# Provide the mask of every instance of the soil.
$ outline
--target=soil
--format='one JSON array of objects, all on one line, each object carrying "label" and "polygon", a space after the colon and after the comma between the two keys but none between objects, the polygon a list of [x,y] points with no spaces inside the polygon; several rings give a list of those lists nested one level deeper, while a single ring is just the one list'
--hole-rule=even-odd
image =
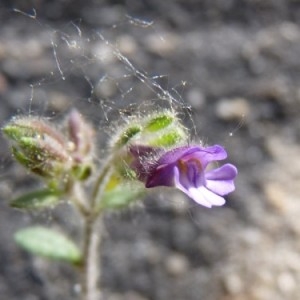
[{"label": "soil", "polygon": [[[148,111],[169,105],[168,101],[159,99],[163,90],[168,90],[174,98],[171,105],[179,111],[187,125],[192,128],[193,140],[224,145],[229,153],[228,161],[235,164],[239,171],[235,192],[229,195],[225,206],[211,209],[198,206],[180,193],[161,190],[149,194],[141,203],[119,212],[105,215],[105,233],[101,249],[101,279],[104,299],[115,300],[295,300],[300,298],[300,163],[298,156],[300,152],[300,0],[181,0],[121,1],[20,0],[16,1],[2,1],[0,5],[0,114],[1,126],[14,115],[28,114],[44,116],[56,122],[74,105],[98,128],[100,161],[102,157],[101,146],[109,137],[117,120],[124,119],[136,111]],[[9,207],[9,200],[23,191],[35,187],[38,182],[12,160],[6,140],[1,135],[0,230],[0,299],[48,300],[61,299],[77,299],[79,285],[73,269],[66,264],[50,262],[42,258],[34,257],[18,248],[13,241],[13,233],[30,224],[43,223],[51,227],[61,225],[77,238],[77,216],[66,203],[54,209],[28,215]],[[120,50],[129,61],[120,61],[112,49]],[[149,82],[140,82],[138,70],[142,70]],[[153,81],[158,82],[163,89],[158,88]],[[114,46],[108,48],[106,42]]]}]

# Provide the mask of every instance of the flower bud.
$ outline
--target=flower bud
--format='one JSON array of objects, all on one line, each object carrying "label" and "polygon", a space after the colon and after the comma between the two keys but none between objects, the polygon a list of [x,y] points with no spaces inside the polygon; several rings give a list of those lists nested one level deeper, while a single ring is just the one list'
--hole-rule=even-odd
[{"label": "flower bud", "polygon": [[56,176],[65,169],[67,168],[70,161],[64,137],[54,128],[45,122],[39,119],[31,117],[24,118],[16,118],[11,121],[3,128],[3,132],[13,141],[12,151],[16,159],[29,170],[44,177],[52,177]]},{"label": "flower bud", "polygon": [[113,139],[111,144],[113,148],[117,149],[129,144],[141,144],[147,146],[166,147],[183,144],[187,139],[187,135],[186,128],[182,125],[174,112],[170,110],[164,110],[161,112],[156,112],[144,117],[139,117],[128,121],[128,123],[125,127],[121,128]]},{"label": "flower bud", "polygon": [[[162,110],[162,111],[152,113],[146,116],[140,116],[128,121],[126,126],[118,130],[118,132],[112,140],[112,151],[122,150],[117,153],[117,159],[115,159],[114,172],[124,181],[136,179],[136,169],[143,170],[143,159],[147,162],[152,162],[160,152],[172,147],[180,146],[186,143],[188,137],[186,128],[181,123],[176,114],[170,110]],[[139,167],[135,168],[131,168],[131,165],[137,163],[132,152],[134,148],[139,150],[137,151],[142,153],[143,158],[139,163]],[[140,155],[137,152],[136,155]]]},{"label": "flower bud", "polygon": [[84,164],[82,165],[75,165],[71,170],[71,172],[72,176],[81,181],[83,181],[87,179],[91,176],[92,172],[92,165]]},{"label": "flower bud", "polygon": [[94,131],[92,127],[88,124],[77,110],[73,109],[69,114],[67,118],[68,125],[69,141],[73,143],[73,152],[77,153],[83,157],[92,153],[93,147]]},{"label": "flower bud", "polygon": [[23,117],[19,118],[15,117],[1,130],[11,139],[17,141],[23,137],[30,137],[43,136],[45,135],[53,137],[57,142],[63,145],[65,142],[64,137],[55,129],[50,125],[46,123],[46,122],[34,117]]},{"label": "flower bud", "polygon": [[95,133],[91,125],[85,121],[79,112],[74,108],[67,117],[66,124],[68,139],[68,149],[69,153],[73,160],[72,171],[72,175],[76,178],[80,180],[85,180],[91,176],[92,170],[92,163],[94,148],[94,137]]}]

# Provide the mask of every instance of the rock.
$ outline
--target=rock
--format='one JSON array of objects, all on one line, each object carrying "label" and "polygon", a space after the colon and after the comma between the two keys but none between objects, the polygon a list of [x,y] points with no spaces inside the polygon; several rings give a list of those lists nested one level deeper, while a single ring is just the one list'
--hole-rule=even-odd
[{"label": "rock", "polygon": [[217,103],[216,108],[216,114],[221,120],[226,121],[230,121],[239,120],[249,114],[251,109],[249,104],[247,100],[243,98],[235,98],[231,99],[222,99]]},{"label": "rock", "polygon": [[294,276],[289,272],[283,272],[278,276],[277,281],[278,287],[280,291],[284,294],[291,293],[289,292],[294,292],[297,286],[296,280]]},{"label": "rock", "polygon": [[172,276],[176,276],[174,277],[180,276],[184,274],[188,271],[189,267],[189,263],[186,257],[183,255],[179,253],[175,253],[167,257],[167,259],[165,263],[165,268],[168,273]]},{"label": "rock", "polygon": [[164,56],[168,55],[172,52],[176,50],[177,46],[180,41],[179,36],[169,32],[164,32],[166,33],[159,33],[161,34],[156,33],[149,35],[146,36],[144,42],[145,45],[148,50],[156,54]]},{"label": "rock", "polygon": [[228,276],[223,279],[224,281],[224,286],[227,292],[231,295],[235,295],[243,291],[244,287],[244,284],[241,277],[236,273],[229,273]]},{"label": "rock", "polygon": [[187,97],[187,100],[193,107],[194,108],[198,110],[203,108],[205,106],[206,100],[205,96],[201,90],[197,88],[194,88],[189,90],[186,97]]},{"label": "rock", "polygon": [[123,35],[119,37],[117,41],[118,47],[118,48],[124,56],[125,55],[132,55],[138,50],[136,41],[132,36],[128,35]]}]

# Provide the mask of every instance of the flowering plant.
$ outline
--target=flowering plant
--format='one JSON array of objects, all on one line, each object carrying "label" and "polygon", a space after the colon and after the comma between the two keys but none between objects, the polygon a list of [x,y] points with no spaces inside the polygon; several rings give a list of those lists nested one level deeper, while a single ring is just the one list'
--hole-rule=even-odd
[{"label": "flowering plant", "polygon": [[130,119],[127,124],[117,129],[107,148],[107,156],[102,165],[98,166],[96,159],[95,132],[93,128],[80,114],[77,110],[72,110],[58,127],[37,117],[15,117],[3,127],[3,131],[12,143],[12,152],[16,160],[28,170],[37,175],[43,180],[45,188],[27,193],[13,200],[11,206],[26,210],[35,210],[56,205],[61,201],[67,200],[74,205],[83,221],[83,244],[82,249],[69,238],[48,228],[37,226],[22,229],[16,233],[15,238],[19,245],[32,253],[45,256],[49,258],[63,260],[73,264],[82,274],[82,300],[99,300],[97,259],[98,260],[101,217],[105,211],[129,206],[132,202],[141,199],[146,189],[162,186],[179,189],[196,202],[206,207],[219,206],[225,203],[224,196],[235,190],[234,181],[238,170],[230,163],[214,169],[208,169],[213,163],[225,159],[227,154],[224,148],[218,145],[206,147],[199,145],[188,145],[189,138],[187,129],[183,126],[175,113],[168,110]]}]

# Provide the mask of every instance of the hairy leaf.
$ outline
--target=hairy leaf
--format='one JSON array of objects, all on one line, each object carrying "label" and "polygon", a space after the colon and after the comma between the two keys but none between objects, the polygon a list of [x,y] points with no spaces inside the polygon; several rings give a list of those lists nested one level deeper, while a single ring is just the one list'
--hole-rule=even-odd
[{"label": "hairy leaf", "polygon": [[51,206],[53,206],[59,202],[61,194],[59,191],[57,191],[50,189],[42,189],[25,194],[11,201],[10,205],[13,207],[22,209],[31,210],[39,209],[44,208]]},{"label": "hairy leaf", "polygon": [[15,234],[15,239],[18,245],[24,249],[32,253],[49,258],[56,260],[61,260],[76,264],[78,264],[81,260],[81,253],[77,246],[68,238],[62,234],[54,231],[44,227],[36,226],[26,228],[19,231]]}]

